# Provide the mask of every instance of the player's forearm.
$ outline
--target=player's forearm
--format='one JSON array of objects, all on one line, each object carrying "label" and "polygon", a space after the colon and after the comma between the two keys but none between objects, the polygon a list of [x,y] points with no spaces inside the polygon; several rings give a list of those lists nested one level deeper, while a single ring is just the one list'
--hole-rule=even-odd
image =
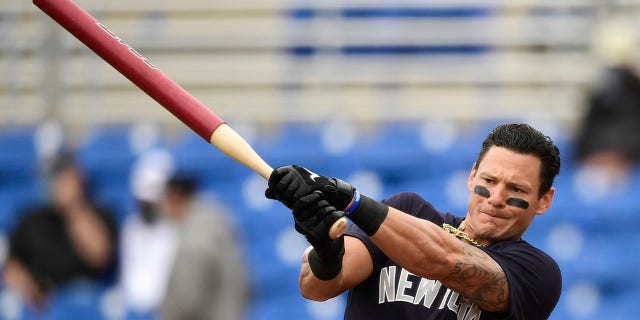
[{"label": "player's forearm", "polygon": [[327,281],[318,279],[313,273],[308,261],[308,254],[310,250],[307,250],[304,254],[302,260],[302,264],[299,279],[299,285],[302,296],[308,299],[318,301],[324,301],[337,296],[345,291],[343,284],[342,272],[332,279]]},{"label": "player's forearm", "polygon": [[376,233],[371,238],[374,242],[385,254],[411,272],[419,276],[437,280],[443,279],[450,274],[455,265],[456,257],[465,253],[461,248],[461,242],[457,239],[444,231],[440,226],[425,220],[419,219],[390,207],[388,215]]}]

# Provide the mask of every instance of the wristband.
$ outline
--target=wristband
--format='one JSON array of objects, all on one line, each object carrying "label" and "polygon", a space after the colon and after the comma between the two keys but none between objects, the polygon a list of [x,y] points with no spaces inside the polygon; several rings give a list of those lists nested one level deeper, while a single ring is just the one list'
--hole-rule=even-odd
[{"label": "wristband", "polygon": [[349,204],[344,210],[345,215],[348,215],[354,212],[357,208],[360,202],[360,197],[361,197],[360,193],[356,190],[355,189],[352,201]]},{"label": "wristband", "polygon": [[[389,206],[360,194],[356,192],[354,195],[354,199],[345,212],[347,217],[352,221],[369,236],[371,236],[376,233],[388,214]],[[346,213],[350,208],[353,212]],[[356,197],[358,198],[356,202]]]},{"label": "wristband", "polygon": [[319,256],[315,249],[312,249],[307,256],[309,265],[311,270],[315,277],[321,280],[327,281],[333,279],[341,272],[342,266],[342,258],[344,254],[344,248],[342,251],[334,261],[327,262],[323,262]]}]

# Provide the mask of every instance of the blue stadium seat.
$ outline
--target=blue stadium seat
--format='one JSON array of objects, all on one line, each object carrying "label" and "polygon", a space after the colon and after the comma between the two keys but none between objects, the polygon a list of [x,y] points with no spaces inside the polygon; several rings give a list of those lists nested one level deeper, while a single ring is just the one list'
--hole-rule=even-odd
[{"label": "blue stadium seat", "polygon": [[369,135],[359,143],[353,153],[357,158],[359,162],[357,164],[360,169],[372,171],[380,175],[384,183],[396,183],[403,180],[412,179],[431,176],[435,169],[435,164],[431,159],[428,152],[421,147],[419,125],[415,123],[389,123],[381,126],[373,134]]},{"label": "blue stadium seat", "polygon": [[628,290],[607,286],[596,286],[594,294],[588,294],[584,297],[577,297],[571,296],[571,287],[564,293],[559,304],[550,320],[569,319],[635,319],[637,314],[638,291],[636,288]]},{"label": "blue stadium seat", "polygon": [[455,123],[439,122],[419,122],[393,122],[381,125],[378,132],[365,138],[363,143],[358,145],[358,150],[354,151],[359,160],[359,166],[379,173],[383,178],[383,182],[392,184],[406,180],[435,179],[444,179],[452,173],[461,170],[469,171],[475,160],[483,138],[486,133],[478,134],[480,130],[477,126],[464,126]]},{"label": "blue stadium seat", "polygon": [[[632,180],[630,185],[625,189],[611,190],[605,194],[597,195],[590,199],[585,198],[585,194],[589,195],[589,188],[594,188],[593,193],[598,194],[597,188],[592,181],[579,182],[575,180],[576,171],[562,173],[556,180],[555,186],[556,190],[553,204],[548,213],[558,220],[570,220],[588,229],[598,229],[607,228],[611,230],[628,227],[630,225],[640,225],[640,217],[637,213],[637,209],[640,208],[640,199],[636,194],[640,184]],[[580,192],[577,188],[583,188]]]},{"label": "blue stadium seat", "polygon": [[24,210],[33,205],[39,203],[44,200],[46,193],[38,184],[22,184],[20,185],[16,185],[0,187],[0,214],[0,231],[10,232],[15,226]]},{"label": "blue stadium seat", "polygon": [[155,311],[151,311],[143,312],[131,310],[127,310],[122,320],[158,320],[160,319],[158,315],[157,315]]},{"label": "blue stadium seat", "polygon": [[0,187],[7,185],[29,183],[35,182],[39,177],[40,171],[34,137],[34,129],[30,127],[9,127],[0,131]]},{"label": "blue stadium seat", "polygon": [[270,320],[293,319],[310,319],[304,307],[305,301],[299,293],[293,293],[286,295],[276,295],[269,297],[263,297],[253,300],[247,311],[246,320]]},{"label": "blue stadium seat", "polygon": [[584,249],[580,255],[576,260],[571,262],[571,266],[572,272],[579,276],[591,279],[596,282],[606,284],[609,286],[634,288],[640,285],[640,277],[629,277],[636,272],[635,268],[640,262],[640,254],[638,254],[638,244],[640,244],[640,237],[635,230],[619,230],[614,233],[585,232],[584,242]]},{"label": "blue stadium seat", "polygon": [[101,185],[95,185],[92,189],[94,195],[93,198],[97,204],[109,210],[111,210],[117,223],[119,226],[124,222],[126,217],[135,211],[135,203],[129,185],[105,184]]},{"label": "blue stadium seat", "polygon": [[104,288],[96,284],[89,282],[78,281],[65,286],[58,289],[53,296],[47,310],[47,319],[54,320],[81,319],[106,319],[105,315],[101,312],[101,298],[104,292]]},{"label": "blue stadium seat", "polygon": [[249,170],[223,153],[199,136],[191,131],[186,131],[170,147],[170,151],[173,155],[176,163],[176,168],[180,173],[193,176],[198,178],[202,184],[213,186],[218,185],[222,188],[228,182],[239,178],[239,175]]},{"label": "blue stadium seat", "polygon": [[278,255],[275,241],[270,241],[264,238],[263,240],[245,244],[244,248],[246,265],[252,287],[253,294],[258,297],[264,297],[281,295],[286,293],[297,292],[298,288],[298,280],[299,264],[291,265],[284,263]]},{"label": "blue stadium seat", "polygon": [[131,146],[129,134],[130,127],[125,125],[95,128],[78,147],[77,152],[77,156],[80,163],[86,171],[90,179],[91,185],[102,184],[107,184],[128,185],[130,170],[136,156]]},{"label": "blue stadium seat", "polygon": [[299,292],[296,292],[285,295],[281,295],[262,298],[254,300],[247,312],[246,320],[270,320],[293,319],[320,320],[336,320],[343,319],[344,311],[344,302],[346,299],[343,295],[324,302],[316,302],[305,299],[301,296]]},{"label": "blue stadium seat", "polygon": [[295,164],[303,166],[324,175],[331,176],[336,175],[336,160],[323,149],[322,132],[322,126],[317,124],[299,123],[284,124],[280,129],[270,134],[258,138],[255,144],[255,149],[268,163],[274,167],[278,167],[284,165]]}]

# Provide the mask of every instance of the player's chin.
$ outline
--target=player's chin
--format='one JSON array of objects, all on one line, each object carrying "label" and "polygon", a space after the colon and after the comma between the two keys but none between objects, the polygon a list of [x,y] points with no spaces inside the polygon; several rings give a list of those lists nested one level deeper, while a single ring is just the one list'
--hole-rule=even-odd
[{"label": "player's chin", "polygon": [[508,219],[481,213],[476,220],[476,227],[478,231],[483,233],[488,236],[495,237],[502,237],[503,233],[508,233],[512,226],[512,225]]}]

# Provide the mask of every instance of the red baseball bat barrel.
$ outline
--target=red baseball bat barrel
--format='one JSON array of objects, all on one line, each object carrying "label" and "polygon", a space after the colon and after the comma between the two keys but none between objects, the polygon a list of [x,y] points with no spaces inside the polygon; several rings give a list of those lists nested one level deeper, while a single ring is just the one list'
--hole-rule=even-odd
[{"label": "red baseball bat barrel", "polygon": [[208,140],[217,127],[225,122],[207,108],[191,95],[143,57],[89,14],[73,2],[68,0],[36,0],[32,2],[59,24],[121,73],[203,138]]},{"label": "red baseball bat barrel", "polygon": [[[248,167],[266,179],[270,177],[273,170],[253,149],[249,144],[219,117],[179,85],[169,78],[161,71],[135,50],[84,10],[70,0],[33,0],[33,3],[60,25],[103,59],[204,139],[208,141],[230,157]],[[330,231],[330,236],[335,239],[341,235],[347,227],[346,219],[342,218],[333,225]]]}]

